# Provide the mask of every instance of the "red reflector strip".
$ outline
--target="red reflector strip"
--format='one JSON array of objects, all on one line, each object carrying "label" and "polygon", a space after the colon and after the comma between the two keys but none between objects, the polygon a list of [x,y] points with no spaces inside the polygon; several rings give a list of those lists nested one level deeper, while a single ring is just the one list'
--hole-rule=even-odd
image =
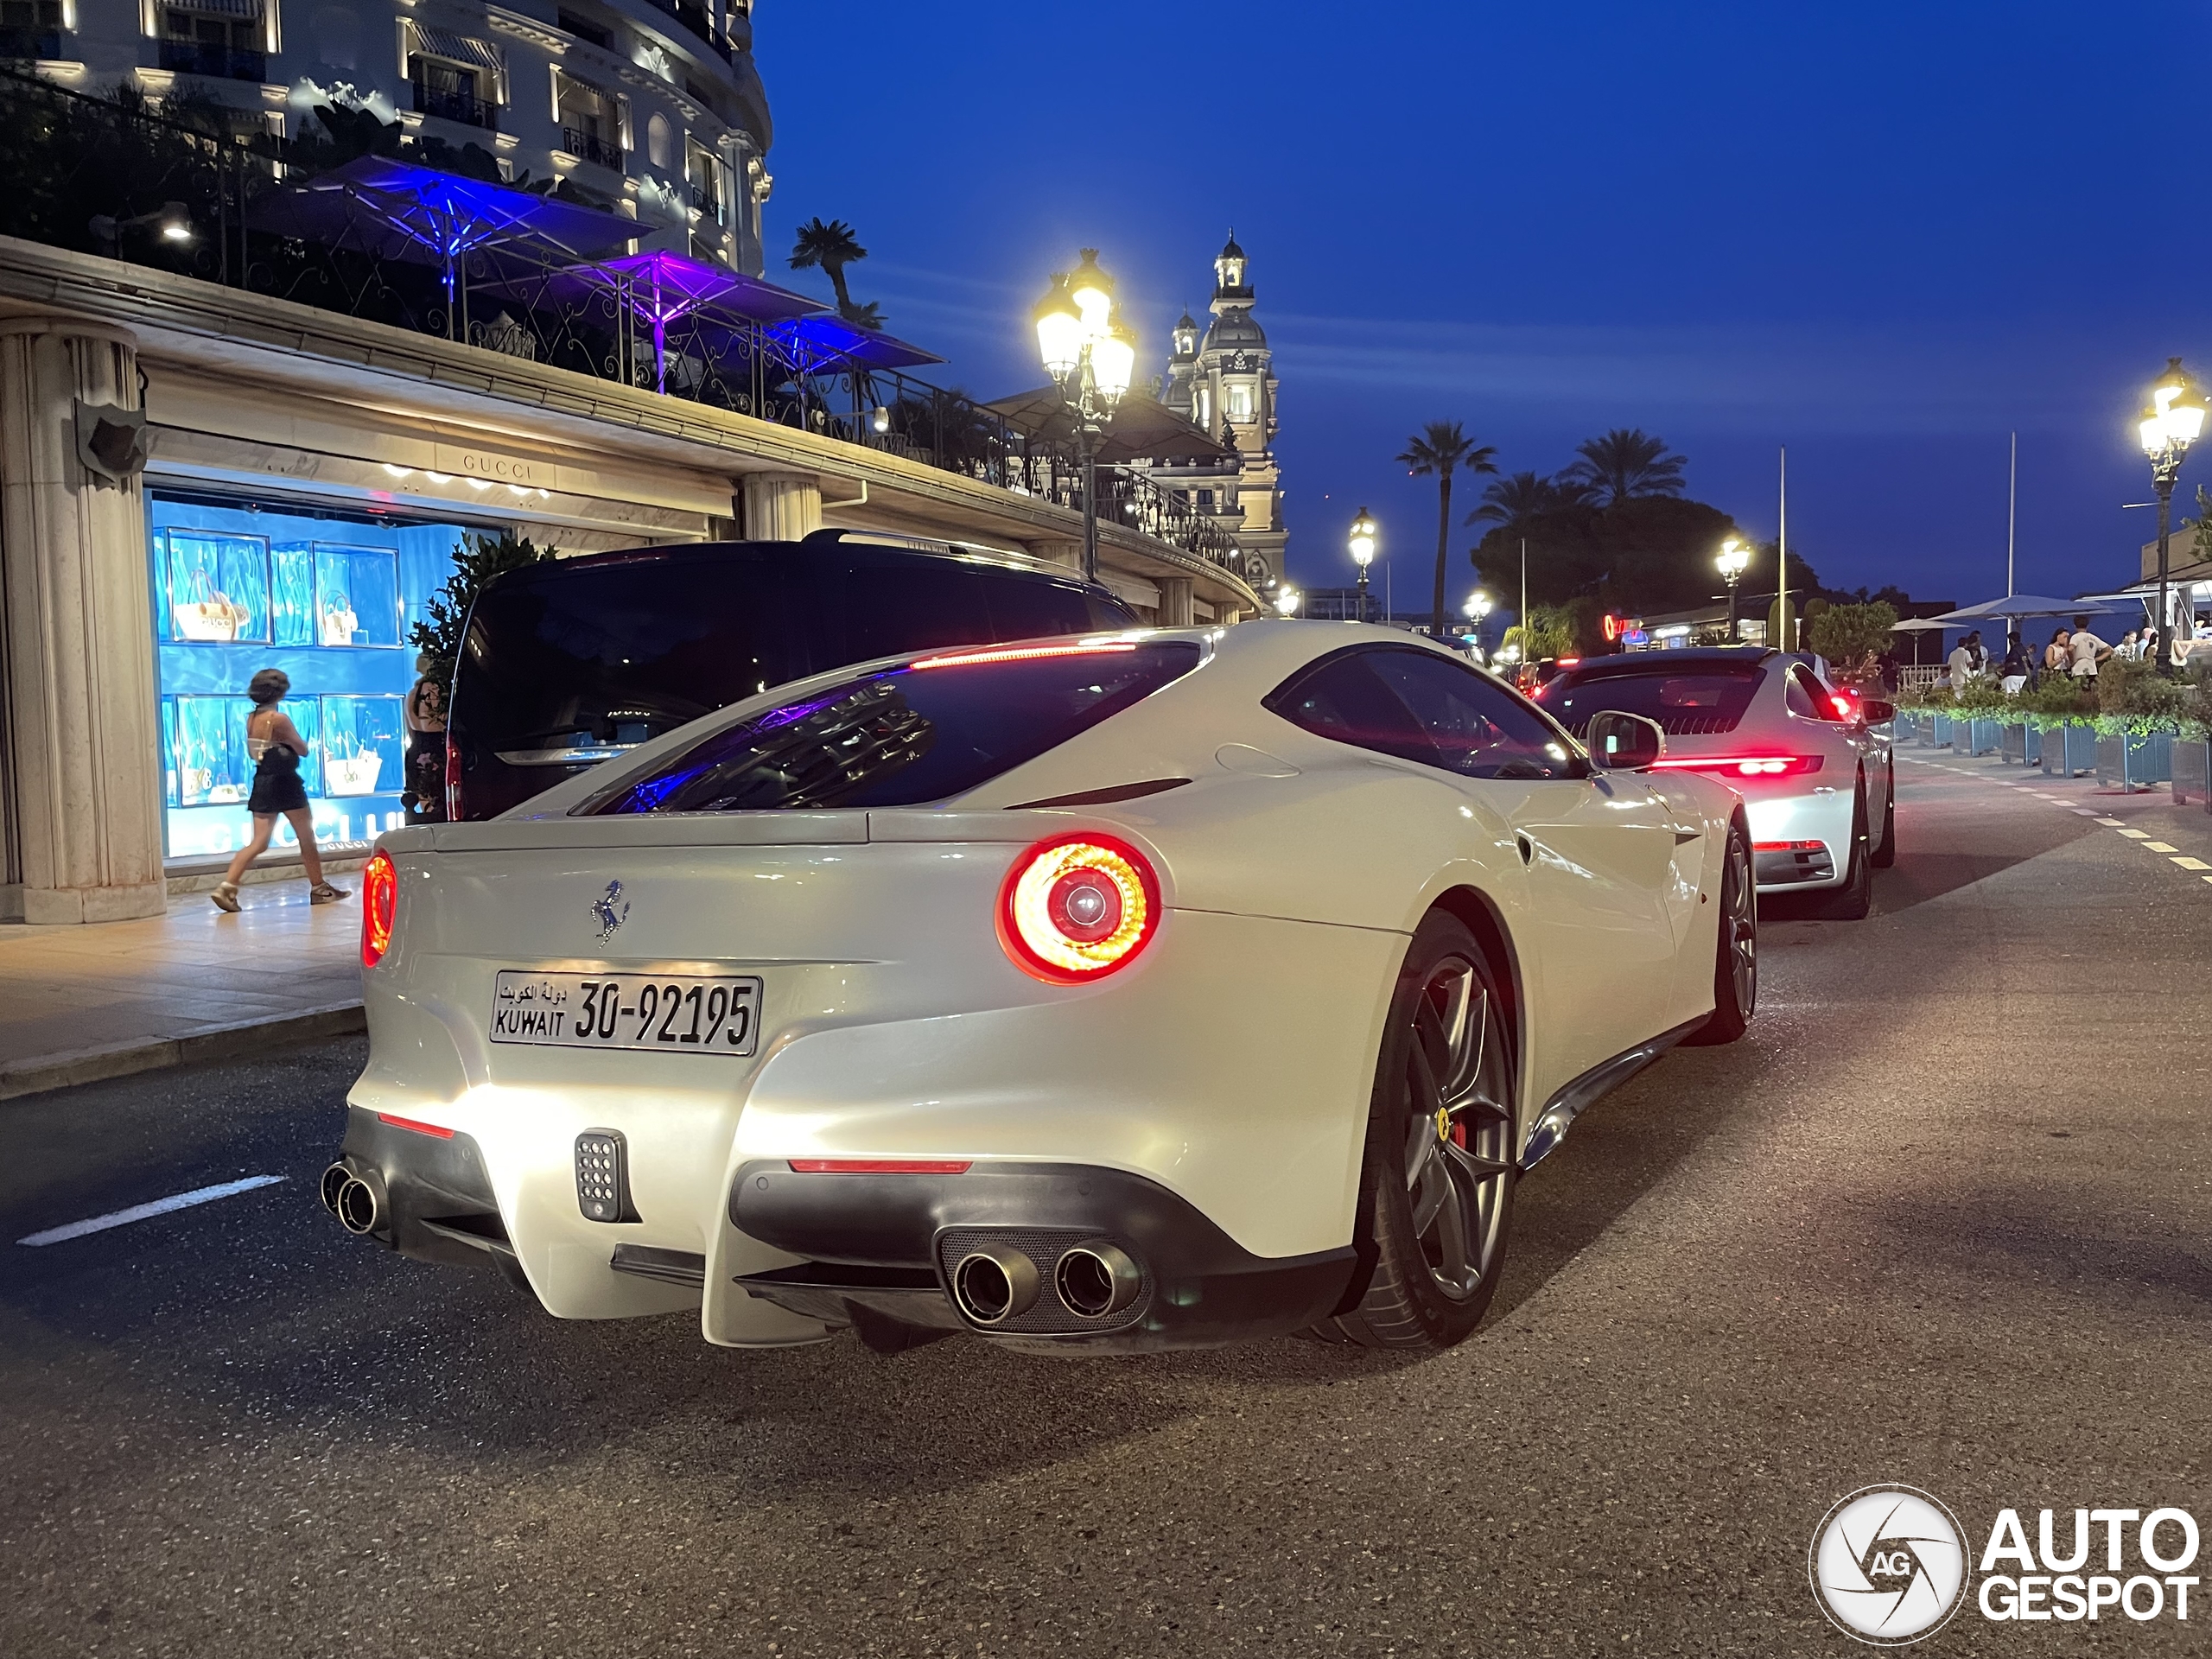
[{"label": "red reflector strip", "polygon": [[793,1173],[960,1174],[969,1172],[971,1161],[876,1159],[791,1159],[788,1165]]},{"label": "red reflector strip", "polygon": [[1825,844],[1816,840],[1754,842],[1754,852],[1783,852],[1792,853],[1825,850]]},{"label": "red reflector strip", "polygon": [[911,664],[909,668],[917,671],[951,666],[1104,654],[1122,654],[1135,652],[1134,642],[1119,641],[1094,644],[1028,646],[987,650],[924,658]]},{"label": "red reflector strip", "polygon": [[442,1139],[452,1139],[454,1134],[453,1129],[379,1111],[376,1116],[380,1122],[410,1131]]}]

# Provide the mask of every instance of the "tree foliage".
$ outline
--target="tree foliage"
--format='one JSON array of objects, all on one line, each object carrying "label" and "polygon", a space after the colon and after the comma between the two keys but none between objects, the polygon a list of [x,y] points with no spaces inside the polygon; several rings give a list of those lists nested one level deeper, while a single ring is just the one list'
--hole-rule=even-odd
[{"label": "tree foliage", "polygon": [[470,609],[482,587],[500,573],[557,556],[554,547],[540,548],[510,528],[496,533],[467,535],[453,556],[454,572],[437,592],[429,596],[425,606],[427,620],[412,625],[409,644],[431,659],[426,673],[449,689]]},{"label": "tree foliage", "polygon": [[1897,613],[1888,602],[1831,605],[1816,616],[1808,616],[1807,639],[1811,650],[1830,661],[1840,672],[1851,672],[1863,669],[1870,660],[1892,647]]},{"label": "tree foliage", "polygon": [[1663,440],[1637,429],[1615,429],[1578,445],[1578,458],[1562,475],[1586,486],[1599,505],[1610,508],[1636,499],[1681,495],[1685,486],[1682,476],[1686,458],[1669,451]]},{"label": "tree foliage", "polygon": [[798,227],[788,264],[792,270],[819,268],[826,273],[836,293],[839,316],[862,327],[879,329],[883,326],[880,306],[873,302],[864,307],[856,305],[850,294],[845,273],[848,265],[868,258],[869,251],[859,243],[853,227],[842,219],[825,221],[817,215]]}]

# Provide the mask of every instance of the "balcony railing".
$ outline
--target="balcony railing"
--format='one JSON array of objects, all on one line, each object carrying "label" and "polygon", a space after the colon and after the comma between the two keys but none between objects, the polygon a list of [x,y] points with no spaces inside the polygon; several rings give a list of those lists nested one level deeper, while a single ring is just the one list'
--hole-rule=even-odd
[{"label": "balcony railing", "polygon": [[689,198],[691,207],[717,225],[724,223],[724,210],[721,193],[718,188],[693,181],[688,183]]},{"label": "balcony railing", "polygon": [[462,92],[435,90],[418,82],[414,86],[414,107],[416,112],[488,131],[498,130],[498,105]]},{"label": "balcony railing", "polygon": [[60,60],[67,57],[64,32],[60,29],[25,27],[0,27],[0,60]]},{"label": "balcony railing", "polygon": [[576,128],[564,126],[563,130],[563,148],[566,152],[581,159],[620,172],[625,168],[625,152],[620,144],[604,140]]},{"label": "balcony railing", "polygon": [[[955,391],[795,346],[781,330],[703,311],[668,324],[658,340],[616,286],[577,283],[567,258],[535,258],[513,247],[471,252],[450,263],[393,255],[383,234],[263,228],[263,200],[330,164],[324,150],[262,131],[241,136],[57,86],[22,71],[0,67],[0,127],[39,135],[20,149],[27,177],[0,194],[0,233],[127,260],[630,386],[645,388],[874,450],[1073,511],[1082,507],[1080,473],[1073,454]],[[1166,543],[1249,582],[1254,578],[1243,553],[1217,524],[1137,470],[1103,465],[1096,470],[1100,520]],[[86,227],[94,218],[133,219],[182,203],[197,232],[188,242],[139,235],[101,244]],[[570,128],[563,135],[570,153],[619,167],[622,150]],[[82,190],[55,191],[51,181],[78,176],[88,155],[102,159]],[[408,138],[400,158],[418,159],[431,152]]]},{"label": "balcony railing", "polygon": [[168,72],[217,79],[263,82],[266,77],[266,53],[257,50],[241,50],[202,41],[164,39],[160,43],[160,67]]},{"label": "balcony railing", "polygon": [[730,54],[727,45],[715,37],[710,13],[706,9],[689,0],[649,0],[651,3],[677,21],[690,32],[726,60]]}]

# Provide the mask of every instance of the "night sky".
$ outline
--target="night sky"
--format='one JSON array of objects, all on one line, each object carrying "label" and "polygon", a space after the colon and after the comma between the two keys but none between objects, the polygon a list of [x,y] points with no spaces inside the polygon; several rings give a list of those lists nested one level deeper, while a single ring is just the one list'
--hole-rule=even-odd
[{"label": "night sky", "polygon": [[[952,359],[933,378],[987,398],[1041,383],[1027,316],[1048,274],[1096,245],[1141,334],[1140,377],[1159,373],[1179,308],[1203,316],[1213,258],[1231,224],[1248,254],[1281,380],[1291,576],[1307,587],[1349,581],[1344,527],[1362,502],[1375,510],[1403,585],[1433,553],[1435,491],[1390,460],[1424,421],[1458,418],[1511,470],[1556,471],[1584,435],[1640,424],[1688,454],[1689,492],[1772,536],[1777,448],[1789,447],[1790,541],[1832,588],[1897,582],[1917,595],[1973,602],[2005,591],[2007,432],[2019,431],[2018,590],[2065,594],[2130,580],[2152,519],[2132,419],[2170,353],[2210,374],[2201,180],[2212,10],[2200,4],[1827,4],[1420,3],[1077,6],[972,0],[956,7],[766,0],[756,10],[757,52],[776,118],[770,249],[811,214],[849,219],[873,256],[849,273],[856,298],[881,302],[891,329]],[[2179,498],[2212,479],[2211,441],[2183,472]],[[827,293],[825,283],[771,264],[770,276]],[[1455,582],[1473,583],[1455,530]]]}]

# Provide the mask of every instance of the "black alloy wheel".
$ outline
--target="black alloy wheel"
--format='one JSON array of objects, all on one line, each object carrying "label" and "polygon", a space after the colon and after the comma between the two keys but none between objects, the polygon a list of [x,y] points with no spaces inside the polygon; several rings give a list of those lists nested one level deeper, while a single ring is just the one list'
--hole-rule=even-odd
[{"label": "black alloy wheel", "polygon": [[1739,817],[1731,823],[1724,856],[1714,974],[1714,1012],[1706,1023],[1685,1040],[1694,1046],[1721,1045],[1736,1041],[1745,1034],[1755,1011],[1758,988],[1758,901],[1751,842],[1744,820]]},{"label": "black alloy wheel", "polygon": [[1875,868],[1888,868],[1894,866],[1897,855],[1894,760],[1889,766],[1881,842],[1872,855],[1871,861]]},{"label": "black alloy wheel", "polygon": [[1492,969],[1470,930],[1452,915],[1433,912],[1417,930],[1397,982],[1371,1099],[1356,1234],[1363,1283],[1357,1300],[1315,1334],[1379,1348],[1437,1351],[1461,1342],[1478,1326],[1495,1293],[1507,1240],[1516,1167],[1514,1056]]},{"label": "black alloy wheel", "polygon": [[1849,860],[1845,883],[1825,896],[1816,912],[1822,919],[1863,920],[1871,912],[1872,872],[1868,841],[1868,806],[1863,775],[1856,790]]}]

